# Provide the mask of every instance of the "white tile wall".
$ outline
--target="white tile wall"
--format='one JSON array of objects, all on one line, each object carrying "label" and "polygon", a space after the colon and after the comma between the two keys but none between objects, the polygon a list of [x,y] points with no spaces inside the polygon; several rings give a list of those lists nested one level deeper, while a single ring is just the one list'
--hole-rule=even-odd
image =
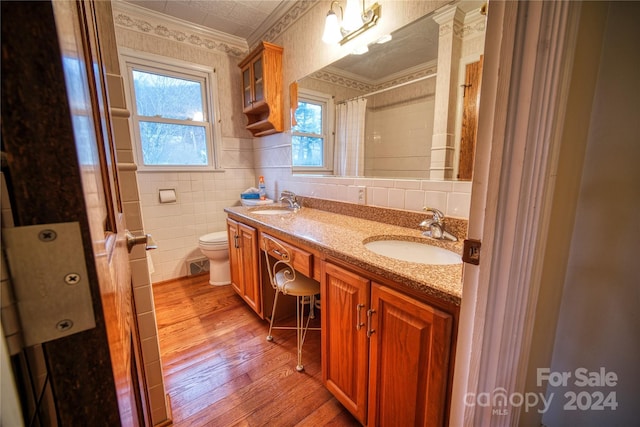
[{"label": "white tile wall", "polygon": [[[155,283],[187,275],[186,260],[202,256],[198,248],[198,240],[201,235],[226,229],[226,215],[223,210],[225,207],[239,205],[240,193],[249,187],[256,185],[253,169],[228,169],[220,172],[138,172],[138,178],[145,232],[151,234],[158,245],[158,249],[150,252],[154,270],[151,274],[151,281]],[[159,200],[159,189],[174,188],[176,193],[176,202],[163,204]]]},{"label": "white tile wall", "polygon": [[434,97],[425,95],[423,99],[409,103],[397,104],[383,108],[368,108],[367,112],[366,123],[368,137],[365,143],[365,174],[371,176],[382,176],[397,177],[402,176],[421,177],[428,178],[428,169],[431,162],[431,135],[433,131]]}]

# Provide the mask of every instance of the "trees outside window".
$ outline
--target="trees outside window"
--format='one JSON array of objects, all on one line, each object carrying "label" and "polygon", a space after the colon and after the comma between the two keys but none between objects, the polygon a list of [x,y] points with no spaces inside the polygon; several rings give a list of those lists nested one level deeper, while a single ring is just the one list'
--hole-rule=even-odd
[{"label": "trees outside window", "polygon": [[193,67],[164,64],[142,58],[125,57],[129,82],[132,110],[132,121],[138,166],[142,169],[185,169],[198,168],[212,169],[215,164],[214,153],[213,122],[212,105],[216,95],[212,81],[213,72]]},{"label": "trees outside window", "polygon": [[296,125],[292,127],[292,164],[294,171],[305,172],[331,171],[332,166],[333,142],[333,134],[328,130],[333,128],[333,116],[332,112],[333,104],[330,95],[314,93],[301,89],[299,93],[298,106],[295,113]]}]

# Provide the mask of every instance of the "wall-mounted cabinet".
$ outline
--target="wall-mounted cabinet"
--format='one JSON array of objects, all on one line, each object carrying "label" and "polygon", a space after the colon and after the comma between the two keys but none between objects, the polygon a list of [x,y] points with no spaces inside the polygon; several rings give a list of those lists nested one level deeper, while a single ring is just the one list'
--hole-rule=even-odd
[{"label": "wall-mounted cabinet", "polygon": [[263,41],[239,64],[242,74],[243,113],[247,116],[248,121],[246,128],[255,136],[263,136],[283,131],[283,111],[282,58],[283,48],[279,46]]}]

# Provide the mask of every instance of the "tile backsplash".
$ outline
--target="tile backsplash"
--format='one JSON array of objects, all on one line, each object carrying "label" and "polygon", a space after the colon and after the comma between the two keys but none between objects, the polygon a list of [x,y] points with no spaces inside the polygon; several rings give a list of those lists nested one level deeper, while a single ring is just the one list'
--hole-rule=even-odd
[{"label": "tile backsplash", "polygon": [[[347,178],[308,177],[289,175],[278,181],[278,192],[287,189],[301,195],[312,197],[380,207],[385,207],[415,211],[422,211],[425,206],[436,208],[444,212],[447,216],[466,219],[469,215],[471,188],[471,182],[437,181],[397,179]],[[364,199],[360,196],[364,191]]]}]

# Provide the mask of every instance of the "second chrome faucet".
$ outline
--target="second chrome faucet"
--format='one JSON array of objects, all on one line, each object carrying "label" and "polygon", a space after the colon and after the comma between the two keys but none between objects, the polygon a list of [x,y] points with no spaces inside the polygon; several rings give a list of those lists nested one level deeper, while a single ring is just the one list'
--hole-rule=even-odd
[{"label": "second chrome faucet", "polygon": [[456,236],[447,231],[444,226],[445,218],[444,214],[438,209],[428,207],[424,207],[423,210],[432,214],[432,218],[423,220],[419,225],[423,230],[423,235],[436,239],[455,241],[458,240]]}]

